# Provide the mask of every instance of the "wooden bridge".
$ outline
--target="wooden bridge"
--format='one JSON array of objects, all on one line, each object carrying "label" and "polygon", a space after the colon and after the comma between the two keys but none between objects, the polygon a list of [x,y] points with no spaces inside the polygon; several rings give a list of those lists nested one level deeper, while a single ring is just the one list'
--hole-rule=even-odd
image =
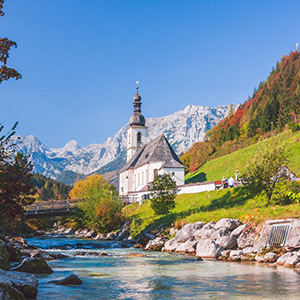
[{"label": "wooden bridge", "polygon": [[84,199],[67,199],[65,200],[55,200],[36,202],[29,206],[27,206],[24,213],[27,219],[34,218],[38,218],[60,216],[68,214],[74,210]]}]

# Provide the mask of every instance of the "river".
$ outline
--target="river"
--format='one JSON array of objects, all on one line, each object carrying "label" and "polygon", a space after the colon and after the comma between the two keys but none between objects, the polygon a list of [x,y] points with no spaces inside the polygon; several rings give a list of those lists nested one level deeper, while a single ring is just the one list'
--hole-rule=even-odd
[{"label": "river", "polygon": [[[50,275],[36,275],[39,282],[38,299],[42,300],[53,299],[83,299],[87,300],[98,299],[144,299],[223,299],[300,299],[300,271],[279,267],[274,267],[255,264],[232,263],[210,260],[198,261],[192,256],[178,254],[158,252],[146,252],[140,249],[126,248],[121,248],[118,242],[105,242],[74,238],[32,238],[27,240],[28,244],[37,246],[50,252],[68,254],[70,258],[52,261],[48,263],[55,272]],[[63,278],[74,273],[82,280],[82,285],[76,286],[58,286],[47,282]],[[73,256],[80,251],[88,251],[105,252],[109,256]],[[56,246],[69,248],[67,250],[54,250]]]}]

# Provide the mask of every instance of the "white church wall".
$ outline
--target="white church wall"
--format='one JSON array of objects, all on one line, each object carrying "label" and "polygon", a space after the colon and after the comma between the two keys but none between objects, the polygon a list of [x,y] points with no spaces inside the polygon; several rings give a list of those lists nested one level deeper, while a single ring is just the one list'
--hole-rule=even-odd
[{"label": "white church wall", "polygon": [[184,185],[184,168],[163,168],[164,172],[172,176],[173,180],[177,181],[176,182],[176,185],[179,186]]},{"label": "white church wall", "polygon": [[162,162],[158,162],[156,163],[146,164],[133,170],[134,186],[132,191],[139,191],[146,185],[150,182],[154,180],[154,170],[158,170],[161,168]]},{"label": "white church wall", "polygon": [[215,186],[215,182],[205,182],[203,183],[189,184],[181,186],[179,186],[179,189],[178,194],[183,194],[198,193],[206,191],[212,191],[216,189]]}]

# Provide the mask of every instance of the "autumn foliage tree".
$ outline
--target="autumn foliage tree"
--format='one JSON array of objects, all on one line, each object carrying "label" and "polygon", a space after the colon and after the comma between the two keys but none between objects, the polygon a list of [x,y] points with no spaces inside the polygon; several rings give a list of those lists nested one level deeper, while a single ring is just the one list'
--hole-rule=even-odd
[{"label": "autumn foliage tree", "polygon": [[98,232],[108,232],[113,230],[119,228],[123,220],[122,211],[123,204],[119,198],[115,187],[100,175],[95,174],[87,177],[86,179],[76,182],[73,188],[70,192],[70,198],[73,199],[85,199],[84,200],[79,207],[82,211],[83,224],[90,229],[92,229]]},{"label": "autumn foliage tree", "polygon": [[[3,38],[0,37],[0,84],[4,81],[6,81],[11,78],[20,79],[22,78],[21,74],[14,69],[7,66],[7,61],[9,57],[9,53],[12,48],[16,48],[17,46],[16,42],[12,41],[5,37]],[[0,16],[4,16],[3,8],[4,0],[0,0]]]}]

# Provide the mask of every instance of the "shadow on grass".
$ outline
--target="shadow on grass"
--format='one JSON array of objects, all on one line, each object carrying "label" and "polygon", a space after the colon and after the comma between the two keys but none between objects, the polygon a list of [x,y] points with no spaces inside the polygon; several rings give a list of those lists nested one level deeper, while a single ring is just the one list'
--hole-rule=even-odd
[{"label": "shadow on grass", "polygon": [[199,202],[199,206],[188,209],[184,211],[178,212],[172,212],[168,215],[164,215],[156,219],[145,228],[147,229],[153,229],[157,227],[162,224],[169,225],[173,224],[178,220],[183,219],[188,216],[202,212],[212,212],[221,209],[230,209],[228,208],[243,206],[246,202],[246,201],[254,196],[247,187],[238,187],[240,188],[229,189],[221,196],[217,198],[212,200],[209,204],[205,205],[201,205]]},{"label": "shadow on grass", "polygon": [[200,173],[196,175],[191,178],[187,179],[185,182],[186,184],[190,183],[205,182],[207,181],[206,173],[202,172],[200,172]]}]

